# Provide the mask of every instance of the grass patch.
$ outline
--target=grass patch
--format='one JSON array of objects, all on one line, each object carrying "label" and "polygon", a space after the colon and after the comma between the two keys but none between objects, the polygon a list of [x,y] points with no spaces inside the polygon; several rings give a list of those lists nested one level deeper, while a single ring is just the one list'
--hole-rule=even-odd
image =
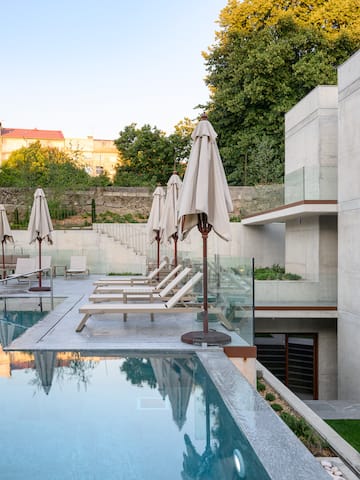
[{"label": "grass patch", "polygon": [[339,420],[326,420],[326,423],[330,425],[338,434],[354,448],[360,453],[360,420],[356,419],[347,419],[345,420],[341,419]]}]

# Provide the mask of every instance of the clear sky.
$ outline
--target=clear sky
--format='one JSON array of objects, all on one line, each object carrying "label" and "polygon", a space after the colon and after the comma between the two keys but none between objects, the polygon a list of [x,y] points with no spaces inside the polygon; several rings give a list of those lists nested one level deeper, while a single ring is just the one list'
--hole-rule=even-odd
[{"label": "clear sky", "polygon": [[208,90],[204,82],[206,72],[202,52],[214,43],[218,17],[228,0],[64,0],[57,2],[50,0],[19,0],[12,2],[1,2],[0,15],[1,74],[0,79],[0,117],[3,127],[50,129],[62,130],[65,136],[80,137],[92,135],[96,138],[110,139],[117,138],[120,131],[127,125],[135,122],[139,127],[149,124],[171,134],[175,125],[185,117],[196,118],[201,112],[193,108],[208,101]]}]

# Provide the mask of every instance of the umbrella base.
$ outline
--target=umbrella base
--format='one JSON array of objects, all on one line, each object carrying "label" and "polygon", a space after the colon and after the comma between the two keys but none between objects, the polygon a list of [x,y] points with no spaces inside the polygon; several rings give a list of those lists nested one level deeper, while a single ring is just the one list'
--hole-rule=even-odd
[{"label": "umbrella base", "polygon": [[202,331],[194,331],[186,333],[181,336],[181,340],[185,343],[192,344],[198,344],[200,345],[204,343],[215,346],[219,345],[223,345],[227,344],[231,342],[231,337],[228,335],[218,331],[212,330],[206,333]]},{"label": "umbrella base", "polygon": [[51,287],[41,286],[43,287],[33,287],[29,288],[29,291],[51,291]]}]

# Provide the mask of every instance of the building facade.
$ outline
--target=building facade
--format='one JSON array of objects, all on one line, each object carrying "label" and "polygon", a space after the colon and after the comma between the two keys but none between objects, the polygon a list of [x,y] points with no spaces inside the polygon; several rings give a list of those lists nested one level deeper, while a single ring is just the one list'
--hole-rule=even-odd
[{"label": "building facade", "polygon": [[65,138],[62,131],[56,130],[23,129],[15,128],[6,128],[0,124],[0,164],[8,159],[12,152],[21,148],[27,147],[32,143],[38,141],[45,147],[54,147],[63,150],[67,153],[92,176],[97,176],[102,174],[106,174],[111,178],[115,177],[116,167],[119,162],[119,152],[116,147],[113,140],[94,139],[91,135],[85,138]]}]

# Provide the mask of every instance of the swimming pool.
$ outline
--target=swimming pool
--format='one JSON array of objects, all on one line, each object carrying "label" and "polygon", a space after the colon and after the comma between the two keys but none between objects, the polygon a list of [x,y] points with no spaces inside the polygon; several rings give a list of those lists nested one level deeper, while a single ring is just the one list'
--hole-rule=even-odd
[{"label": "swimming pool", "polygon": [[[121,356],[115,352],[59,352],[38,350],[34,352],[0,352],[0,437],[1,441],[0,478],[6,480],[71,480],[76,479],[177,480],[201,480],[244,479],[251,480],[328,479],[327,474],[252,388],[244,378],[234,378],[229,362],[221,352],[199,353],[192,355]],[[224,396],[219,394],[219,385],[222,381],[227,390]],[[3,367],[7,361],[9,366],[7,375]],[[208,375],[214,363],[218,368]]]},{"label": "swimming pool", "polygon": [[195,356],[142,358],[84,354],[71,352],[13,352],[6,354],[11,364],[11,376],[0,378],[1,445],[0,466],[0,479],[148,479],[243,478],[270,479],[242,433],[236,426],[213,385]]}]

